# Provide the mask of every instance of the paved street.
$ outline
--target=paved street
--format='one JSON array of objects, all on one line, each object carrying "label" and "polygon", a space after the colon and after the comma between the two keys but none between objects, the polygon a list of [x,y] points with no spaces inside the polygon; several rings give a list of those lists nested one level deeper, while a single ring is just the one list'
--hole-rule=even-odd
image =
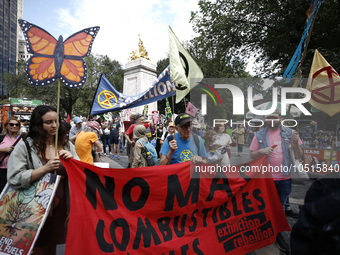
[{"label": "paved street", "polygon": [[[305,194],[310,186],[314,180],[310,180],[302,183],[293,183],[292,192],[290,198],[291,207],[294,211],[299,212],[299,206],[303,204]],[[112,160],[109,156],[105,156],[101,157],[101,161],[109,163],[110,168],[126,168],[128,164],[128,158],[126,154],[126,149],[121,153],[119,161],[115,156]],[[249,147],[245,146],[241,157],[237,157],[237,147],[233,147],[232,150],[231,164],[234,165],[243,163],[247,162],[251,160],[249,154]],[[256,254],[261,255],[280,255],[280,252],[275,244],[268,246],[256,251]],[[296,219],[289,217],[287,217],[288,222],[291,227],[296,223]]]}]

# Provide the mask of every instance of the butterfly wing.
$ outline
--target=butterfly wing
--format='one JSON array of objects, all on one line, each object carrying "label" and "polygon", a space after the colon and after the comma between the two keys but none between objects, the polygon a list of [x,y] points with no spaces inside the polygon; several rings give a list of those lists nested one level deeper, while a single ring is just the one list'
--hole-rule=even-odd
[{"label": "butterfly wing", "polygon": [[55,50],[57,46],[57,40],[45,30],[35,25],[24,20],[19,20],[19,24],[23,32],[26,42],[27,49],[29,53],[34,54],[29,59],[26,64],[26,73],[29,79],[29,83],[37,86],[41,86],[53,83],[57,79],[58,75],[55,64],[54,57]]},{"label": "butterfly wing", "polygon": [[63,45],[64,47],[64,59],[60,70],[61,78],[64,83],[67,87],[78,87],[84,85],[86,81],[87,75],[87,67],[84,61],[84,57],[89,56],[91,51],[93,42],[99,30],[99,27],[90,27],[82,30],[72,35],[64,41]]}]

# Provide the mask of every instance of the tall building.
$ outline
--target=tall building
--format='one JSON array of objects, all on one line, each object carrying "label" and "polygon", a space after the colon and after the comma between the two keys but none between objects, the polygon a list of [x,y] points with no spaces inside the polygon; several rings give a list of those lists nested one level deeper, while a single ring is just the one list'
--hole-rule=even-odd
[{"label": "tall building", "polygon": [[16,65],[18,48],[18,42],[17,38],[18,24],[17,20],[18,18],[18,1],[23,2],[22,0],[0,0],[0,96],[2,99],[8,97],[7,89],[7,85],[4,81],[4,77],[6,73],[15,73],[16,69]]}]

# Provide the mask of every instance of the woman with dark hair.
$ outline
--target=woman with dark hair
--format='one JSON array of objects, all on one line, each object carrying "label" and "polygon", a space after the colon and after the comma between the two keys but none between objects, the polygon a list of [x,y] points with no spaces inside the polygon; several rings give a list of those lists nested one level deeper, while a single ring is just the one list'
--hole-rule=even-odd
[{"label": "woman with dark hair", "polygon": [[35,108],[32,114],[29,129],[27,136],[28,149],[23,141],[19,143],[12,152],[8,162],[8,181],[11,186],[16,189],[27,188],[35,181],[42,177],[48,178],[50,173],[56,172],[61,178],[53,202],[53,206],[36,243],[33,254],[55,254],[57,244],[65,243],[66,239],[66,235],[67,203],[67,197],[68,185],[66,171],[59,158],[55,156],[55,136],[58,129],[58,143],[57,147],[59,157],[63,159],[73,158],[78,159],[73,144],[69,142],[63,125],[57,126],[57,116],[60,124],[60,118],[57,114],[57,110],[53,107],[45,105],[40,105]]},{"label": "woman with dark hair", "polygon": [[0,194],[7,182],[7,164],[10,154],[13,150],[15,145],[21,140],[20,131],[20,123],[19,121],[15,116],[11,117],[5,121],[3,133],[0,137],[1,142],[0,143]]}]

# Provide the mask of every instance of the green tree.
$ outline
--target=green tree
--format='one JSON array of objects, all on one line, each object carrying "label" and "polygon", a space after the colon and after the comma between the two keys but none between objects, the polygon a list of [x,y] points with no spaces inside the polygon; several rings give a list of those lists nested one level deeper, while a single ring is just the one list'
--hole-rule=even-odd
[{"label": "green tree", "polygon": [[[310,6],[310,1],[280,0],[267,0],[263,1],[251,0],[244,0],[236,1],[228,0],[216,1],[200,0],[199,5],[200,11],[192,13],[191,21],[195,30],[199,35],[195,40],[197,45],[207,52],[207,56],[222,60],[227,59],[229,61],[235,58],[247,59],[252,56],[256,56],[256,62],[262,66],[256,72],[262,76],[271,76],[277,74],[282,75],[300,41],[306,21],[306,12]],[[338,43],[340,38],[340,1],[334,0],[329,0],[323,2],[317,15],[310,42],[308,49],[308,53],[304,65],[304,75],[307,76],[309,72],[314,50],[318,49],[333,66],[336,70],[340,68],[340,44]]]},{"label": "green tree", "polygon": [[[101,74],[104,74],[109,81],[114,85],[117,90],[121,91],[123,86],[123,70],[118,61],[109,59],[109,57],[100,55],[91,55],[85,59],[88,69],[87,83],[83,87],[79,88],[68,88],[61,83],[60,90],[60,111],[62,116],[73,115],[71,114],[88,116],[92,104],[92,100],[94,96]],[[26,98],[42,100],[42,102],[53,106],[57,106],[57,94],[58,86],[57,82],[48,86],[37,87],[29,84],[25,71],[25,62],[20,60],[17,64],[17,74],[15,75],[9,74],[5,77],[8,88],[9,96],[13,98]]]}]

